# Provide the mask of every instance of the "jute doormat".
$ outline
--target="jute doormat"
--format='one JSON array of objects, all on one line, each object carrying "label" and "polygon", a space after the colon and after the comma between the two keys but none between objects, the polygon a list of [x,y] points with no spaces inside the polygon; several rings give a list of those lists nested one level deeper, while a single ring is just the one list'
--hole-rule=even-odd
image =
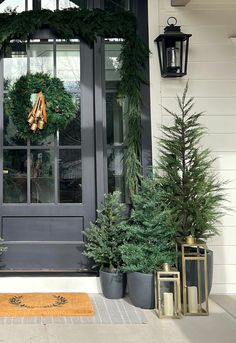
[{"label": "jute doormat", "polygon": [[94,316],[94,312],[93,307],[88,295],[85,293],[33,293],[11,294],[0,294],[0,317],[16,317],[39,316]]}]

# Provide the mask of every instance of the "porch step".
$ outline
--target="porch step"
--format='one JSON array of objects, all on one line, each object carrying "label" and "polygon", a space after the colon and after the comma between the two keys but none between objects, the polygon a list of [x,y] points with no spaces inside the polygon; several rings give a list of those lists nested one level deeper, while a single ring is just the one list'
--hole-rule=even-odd
[{"label": "porch step", "polygon": [[23,293],[46,292],[76,292],[97,293],[101,293],[100,281],[99,277],[92,276],[86,277],[77,277],[73,276],[73,277],[64,276],[60,277],[50,276],[39,276],[29,277],[19,276],[15,277],[15,276],[8,277],[4,276],[6,277],[1,277],[0,284],[0,293]]}]

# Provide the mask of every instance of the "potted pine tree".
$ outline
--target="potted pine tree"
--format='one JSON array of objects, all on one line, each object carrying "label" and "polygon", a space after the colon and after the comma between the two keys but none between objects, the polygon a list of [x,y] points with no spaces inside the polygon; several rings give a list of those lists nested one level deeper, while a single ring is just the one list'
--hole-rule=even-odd
[{"label": "potted pine tree", "polygon": [[171,210],[164,208],[162,200],[162,190],[159,186],[157,175],[155,173],[142,179],[138,192],[132,198],[132,209],[130,218],[125,228],[127,237],[125,242],[121,247],[123,263],[122,269],[127,273],[127,280],[129,296],[132,303],[136,306],[147,309],[154,308],[154,270],[161,267],[165,263],[174,264],[176,260],[175,237],[175,231],[171,224]]},{"label": "potted pine tree", "polygon": [[[181,98],[177,96],[177,100],[179,109],[179,115],[165,108],[166,112],[172,117],[172,124],[169,126],[162,126],[163,137],[160,140],[160,149],[161,153],[158,165],[159,175],[159,181],[163,190],[163,200],[172,211],[172,226],[176,228],[176,236],[182,239],[186,239],[189,235],[195,239],[201,239],[206,240],[218,233],[216,225],[218,221],[224,212],[223,202],[224,200],[224,183],[218,181],[216,176],[213,172],[212,167],[214,160],[211,156],[210,150],[201,146],[201,140],[205,132],[205,128],[200,124],[199,120],[204,113],[197,113],[193,111],[194,102],[194,98],[187,98],[188,84],[187,84]],[[211,288],[213,273],[213,252],[208,250],[208,274],[209,292]],[[188,272],[194,276],[196,267],[193,261]]]},{"label": "potted pine tree", "polygon": [[97,212],[97,219],[95,223],[91,223],[89,228],[84,231],[87,240],[84,255],[94,260],[96,266],[100,268],[100,276],[101,286],[103,293],[106,298],[115,299],[121,298],[124,296],[126,283],[126,275],[121,271],[122,261],[121,253],[119,248],[124,243],[125,235],[125,223],[126,219],[125,214],[125,205],[121,203],[121,193],[117,191],[105,195],[104,200]]}]

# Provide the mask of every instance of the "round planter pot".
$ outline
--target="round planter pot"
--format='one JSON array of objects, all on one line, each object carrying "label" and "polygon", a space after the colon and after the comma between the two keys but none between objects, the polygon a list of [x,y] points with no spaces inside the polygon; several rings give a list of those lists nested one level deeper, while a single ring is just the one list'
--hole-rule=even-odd
[{"label": "round planter pot", "polygon": [[100,274],[100,279],[102,291],[104,296],[109,299],[116,299],[123,298],[125,293],[126,283],[126,274],[119,272],[109,272],[101,269]]},{"label": "round planter pot", "polygon": [[127,283],[128,287],[129,297],[133,305],[145,309],[153,309],[155,304],[154,297],[154,275],[152,274],[148,274],[137,272],[131,272],[127,273]]}]

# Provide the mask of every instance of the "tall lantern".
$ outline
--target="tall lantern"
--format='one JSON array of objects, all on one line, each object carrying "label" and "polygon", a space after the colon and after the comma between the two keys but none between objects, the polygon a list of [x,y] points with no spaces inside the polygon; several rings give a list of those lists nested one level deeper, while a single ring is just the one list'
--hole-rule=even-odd
[{"label": "tall lantern", "polygon": [[[181,77],[187,74],[188,51],[189,45],[189,38],[193,35],[180,32],[180,26],[176,26],[178,20],[174,17],[169,17],[167,21],[168,26],[164,27],[164,34],[160,34],[155,40],[157,42],[158,52],[161,74],[162,77]],[[174,23],[170,24],[173,19]]]},{"label": "tall lantern", "polygon": [[182,276],[181,274],[182,281],[182,285],[183,315],[200,315],[204,316],[209,314],[208,299],[208,282],[207,259],[207,246],[205,242],[201,240],[196,240],[191,236],[187,236],[186,240],[182,240],[177,241],[178,252],[181,252]]}]

